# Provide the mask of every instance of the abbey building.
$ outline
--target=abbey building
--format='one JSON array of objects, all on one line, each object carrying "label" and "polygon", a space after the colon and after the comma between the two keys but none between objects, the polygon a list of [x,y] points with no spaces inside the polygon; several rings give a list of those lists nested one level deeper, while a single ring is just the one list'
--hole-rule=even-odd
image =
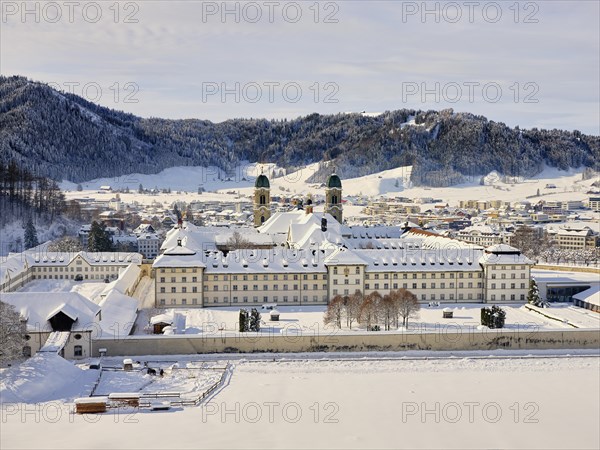
[{"label": "abbey building", "polygon": [[[296,305],[324,305],[337,295],[351,295],[358,291],[365,296],[376,291],[383,295],[400,288],[409,289],[421,302],[462,303],[524,302],[528,291],[532,262],[513,247],[501,244],[486,248],[436,235],[407,224],[403,226],[351,227],[343,224],[342,185],[340,178],[334,174],[327,179],[325,209],[323,213],[314,212],[310,197],[301,209],[271,214],[270,182],[262,173],[256,180],[254,196],[254,227],[220,230],[198,227],[186,222],[170,231],[153,266],[156,283],[156,307],[248,306],[274,303]],[[237,234],[245,245],[239,246],[223,235]]]}]

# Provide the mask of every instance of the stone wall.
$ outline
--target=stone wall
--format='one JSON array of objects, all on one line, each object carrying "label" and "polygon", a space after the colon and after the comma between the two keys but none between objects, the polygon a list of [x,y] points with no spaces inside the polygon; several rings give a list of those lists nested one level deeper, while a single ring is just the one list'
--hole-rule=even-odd
[{"label": "stone wall", "polygon": [[107,348],[107,356],[215,353],[284,352],[341,351],[388,351],[421,350],[451,351],[509,349],[600,349],[600,330],[560,330],[550,331],[520,330],[508,330],[462,331],[455,329],[446,329],[437,332],[406,334],[380,332],[322,335],[256,335],[252,333],[206,337],[178,335],[170,336],[130,336],[118,339],[96,339],[93,343],[93,356],[99,356],[98,348]]}]

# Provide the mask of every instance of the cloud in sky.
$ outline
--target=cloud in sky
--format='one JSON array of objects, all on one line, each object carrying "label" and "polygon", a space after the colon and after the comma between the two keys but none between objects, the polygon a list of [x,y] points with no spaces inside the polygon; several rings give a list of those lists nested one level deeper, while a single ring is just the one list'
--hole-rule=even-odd
[{"label": "cloud in sky", "polygon": [[[405,2],[349,1],[327,2],[238,2],[155,1],[119,2],[77,2],[71,12],[67,2],[26,2],[29,13],[23,16],[23,2],[2,1],[0,40],[0,70],[3,75],[17,74],[60,85],[76,81],[75,92],[103,105],[147,117],[196,118],[220,121],[236,117],[290,118],[315,112],[380,111],[403,108],[440,109],[451,107],[458,111],[469,111],[513,126],[575,129],[599,135],[600,57],[599,3],[595,1],[520,2],[517,9],[514,2]],[[84,92],[85,83],[96,83]],[[235,12],[222,16],[224,8]],[[230,90],[223,98],[222,87]],[[253,23],[259,11],[263,17]]]}]

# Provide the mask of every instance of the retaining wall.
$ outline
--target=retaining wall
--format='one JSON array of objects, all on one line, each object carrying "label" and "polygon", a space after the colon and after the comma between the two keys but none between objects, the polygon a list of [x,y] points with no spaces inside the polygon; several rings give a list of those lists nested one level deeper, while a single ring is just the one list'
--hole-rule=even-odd
[{"label": "retaining wall", "polygon": [[507,349],[600,349],[600,330],[584,330],[572,329],[546,331],[524,330],[507,330],[463,331],[452,329],[446,331],[407,334],[379,332],[324,335],[257,335],[250,333],[213,337],[176,335],[172,336],[130,336],[117,339],[96,339],[93,343],[93,356],[99,356],[98,348],[107,348],[107,356],[219,353],[280,352],[345,351],[387,351],[424,350],[451,351]]}]

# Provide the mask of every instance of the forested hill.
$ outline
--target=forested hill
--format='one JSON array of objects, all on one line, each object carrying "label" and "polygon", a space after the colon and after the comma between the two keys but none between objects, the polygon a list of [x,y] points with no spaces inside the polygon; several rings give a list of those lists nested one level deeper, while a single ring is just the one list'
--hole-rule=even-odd
[{"label": "forested hill", "polygon": [[[154,118],[147,119],[95,105],[77,96],[58,92],[46,85],[16,77],[0,77],[0,160],[15,160],[19,166],[37,175],[77,182],[138,172],[156,173],[168,167],[186,165],[215,165],[229,171],[241,161],[265,161],[289,168],[320,161],[334,160],[339,174],[346,178],[364,175],[404,165],[414,165],[413,183],[438,186],[454,184],[469,176],[479,176],[495,170],[506,175],[534,176],[544,164],[562,169],[585,166],[600,170],[600,137],[559,130],[520,130],[467,113],[403,110],[388,112],[374,118],[360,114],[311,115],[291,120],[236,119],[217,124],[202,120],[169,120]],[[323,180],[329,169],[325,168],[312,179]]]}]

